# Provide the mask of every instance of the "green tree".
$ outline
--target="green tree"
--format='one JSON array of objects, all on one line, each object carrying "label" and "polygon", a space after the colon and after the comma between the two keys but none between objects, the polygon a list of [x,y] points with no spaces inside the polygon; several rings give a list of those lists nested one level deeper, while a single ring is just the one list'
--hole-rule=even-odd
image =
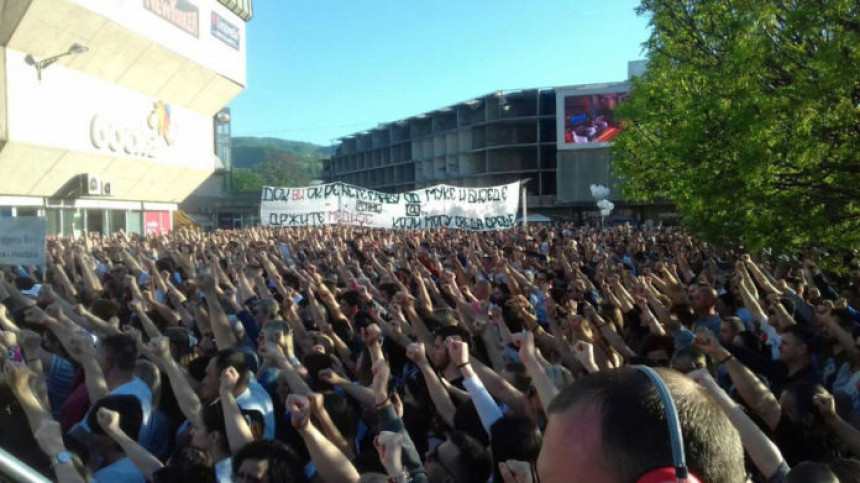
[{"label": "green tree", "polygon": [[627,120],[625,131],[614,140],[615,169],[625,180],[625,194],[639,200],[668,199],[676,204],[690,230],[713,242],[744,245],[752,250],[767,247],[784,251],[819,245],[837,251],[856,248],[860,242],[860,23],[860,4],[855,0],[642,0],[638,13],[649,16],[652,32],[645,46],[649,61],[647,72],[632,81],[631,99],[619,108],[619,114]]},{"label": "green tree", "polygon": [[277,186],[302,186],[306,185],[318,175],[318,161],[292,153],[282,153],[278,157],[265,160],[257,166],[257,171],[262,177],[266,185]]},{"label": "green tree", "polygon": [[261,192],[262,188],[264,184],[262,176],[250,169],[244,168],[237,168],[233,167],[232,174],[233,190],[237,192]]}]

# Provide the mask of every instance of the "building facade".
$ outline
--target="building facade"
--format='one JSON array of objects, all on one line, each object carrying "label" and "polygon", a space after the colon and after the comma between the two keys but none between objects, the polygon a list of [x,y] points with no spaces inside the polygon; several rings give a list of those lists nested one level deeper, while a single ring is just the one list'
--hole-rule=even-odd
[{"label": "building facade", "polygon": [[177,205],[215,173],[230,170],[218,134],[224,127],[222,108],[245,88],[245,24],[252,16],[251,0],[24,0],[0,2],[3,14],[0,18],[0,216],[45,216],[48,234],[68,234],[85,229],[106,234],[120,229],[138,233],[170,230]]},{"label": "building facade", "polygon": [[[401,192],[441,183],[459,186],[491,186],[522,180],[527,193],[529,209],[561,218],[582,221],[598,212],[589,185],[600,184],[611,187],[610,199],[617,202],[616,216],[637,219],[652,217],[668,207],[636,205],[619,199],[619,181],[612,173],[611,140],[620,132],[621,124],[614,116],[615,107],[629,95],[630,83],[625,82],[511,91],[499,91],[405,119],[379,125],[375,128],[341,138],[331,159],[325,163],[323,175],[327,182],[341,181],[385,192]],[[628,69],[631,76],[643,70],[644,62],[630,62]]]}]

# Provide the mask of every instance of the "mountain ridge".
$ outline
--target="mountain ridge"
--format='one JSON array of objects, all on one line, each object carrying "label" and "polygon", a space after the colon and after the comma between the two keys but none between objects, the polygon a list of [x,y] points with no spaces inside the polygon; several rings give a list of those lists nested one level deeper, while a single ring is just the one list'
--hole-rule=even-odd
[{"label": "mountain ridge", "polygon": [[288,140],[274,137],[261,137],[241,136],[232,138],[232,150],[233,166],[237,168],[252,168],[259,165],[268,160],[277,158],[284,154],[291,154],[306,159],[311,162],[317,161],[329,157],[333,151],[332,147],[318,145],[310,142]]}]

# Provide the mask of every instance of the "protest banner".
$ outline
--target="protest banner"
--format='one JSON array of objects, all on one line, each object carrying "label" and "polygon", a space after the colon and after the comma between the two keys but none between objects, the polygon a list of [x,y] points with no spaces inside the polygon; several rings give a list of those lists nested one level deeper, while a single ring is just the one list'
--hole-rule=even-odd
[{"label": "protest banner", "polygon": [[330,225],[337,224],[394,229],[422,229],[447,228],[480,231],[513,228],[519,202],[519,182],[509,184],[482,188],[457,187],[443,184],[399,194],[384,193],[343,183],[333,183],[307,187],[263,187],[261,201],[261,220],[263,225],[285,227]]},{"label": "protest banner", "polygon": [[34,217],[19,217],[15,218],[0,218],[0,265],[44,266],[45,260],[46,225],[44,218]]}]

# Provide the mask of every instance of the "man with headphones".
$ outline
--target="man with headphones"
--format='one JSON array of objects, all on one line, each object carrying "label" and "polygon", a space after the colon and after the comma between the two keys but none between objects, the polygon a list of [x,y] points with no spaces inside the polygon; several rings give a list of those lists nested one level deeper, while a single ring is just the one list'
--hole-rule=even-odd
[{"label": "man with headphones", "polygon": [[558,395],[548,409],[549,420],[538,462],[538,475],[541,483],[587,482],[592,483],[608,482],[667,483],[683,482],[732,483],[745,481],[744,457],[740,436],[720,407],[694,382],[679,373],[663,369],[653,370],[640,365],[592,374],[577,381]]}]

